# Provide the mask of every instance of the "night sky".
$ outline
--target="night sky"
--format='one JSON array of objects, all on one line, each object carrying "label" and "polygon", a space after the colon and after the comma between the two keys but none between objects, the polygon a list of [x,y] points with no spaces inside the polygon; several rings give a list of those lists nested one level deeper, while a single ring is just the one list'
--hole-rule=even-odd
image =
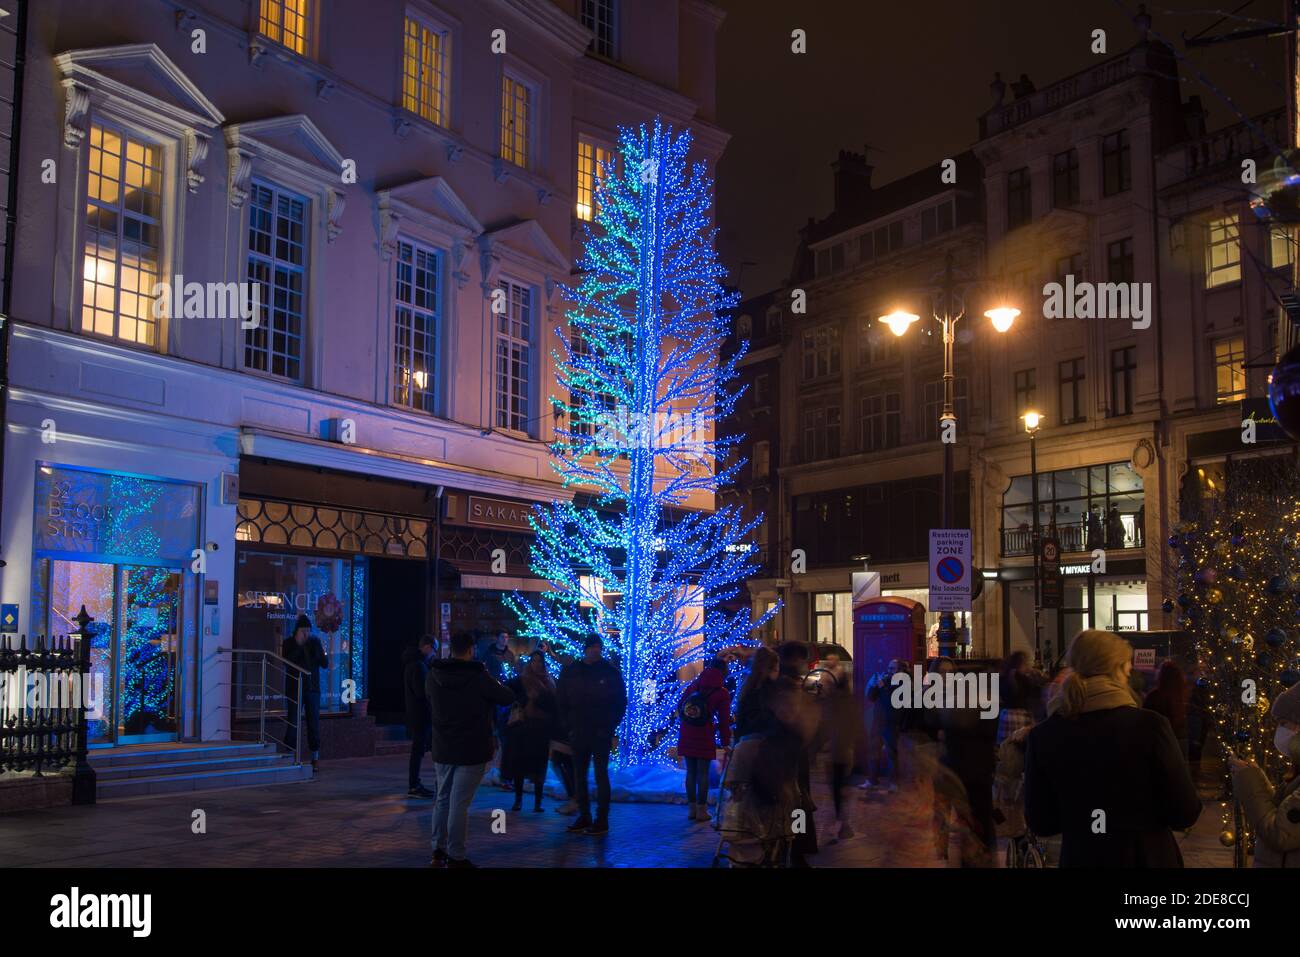
[{"label": "night sky", "polygon": [[[719,122],[733,136],[717,171],[721,253],[734,282],[750,297],[785,282],[800,228],[810,216],[825,217],[832,204],[831,165],[841,148],[860,152],[869,142],[876,186],[969,148],[976,139],[978,118],[992,103],[989,85],[998,70],[1008,85],[1025,72],[1039,89],[1104,59],[1090,52],[1092,30],[1106,29],[1109,56],[1130,48],[1137,40],[1129,14],[1138,4],[1109,0],[773,0],[717,0],[727,12],[718,45]],[[1248,115],[1283,105],[1285,56],[1282,38],[1261,38],[1187,51],[1181,41],[1211,27],[1210,36],[1280,21],[1285,0],[1166,0],[1147,4],[1153,31],[1188,57],[1182,69],[1184,99],[1199,93],[1213,129],[1237,121],[1232,106],[1192,75],[1194,67]],[[792,54],[790,32],[798,26],[808,33],[808,53]]]}]

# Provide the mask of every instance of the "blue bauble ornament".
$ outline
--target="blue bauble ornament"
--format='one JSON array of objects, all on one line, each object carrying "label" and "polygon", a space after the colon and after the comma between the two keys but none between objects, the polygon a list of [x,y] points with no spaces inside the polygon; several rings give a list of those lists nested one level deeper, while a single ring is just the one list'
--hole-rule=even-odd
[{"label": "blue bauble ornament", "polygon": [[1287,669],[1281,672],[1280,680],[1284,687],[1290,688],[1300,680],[1300,671],[1293,669]]},{"label": "blue bauble ornament", "polygon": [[1250,732],[1244,730],[1240,730],[1235,733],[1236,740],[1240,742],[1248,742],[1250,739]]},{"label": "blue bauble ornament", "polygon": [[1286,641],[1286,632],[1279,628],[1273,628],[1265,635],[1265,642],[1271,647],[1278,647]]},{"label": "blue bauble ornament", "polygon": [[1174,534],[1167,539],[1168,546],[1173,549],[1177,549],[1181,543],[1181,536]]},{"label": "blue bauble ornament", "polygon": [[1269,377],[1268,396],[1270,408],[1280,427],[1293,439],[1300,437],[1300,346],[1294,346],[1280,359]]},{"label": "blue bauble ornament", "polygon": [[1286,577],[1277,575],[1270,578],[1266,586],[1267,592],[1272,595],[1281,595],[1286,592],[1288,583]]},{"label": "blue bauble ornament", "polygon": [[1230,538],[1231,544],[1235,547],[1242,547],[1245,543],[1245,535],[1235,534]]},{"label": "blue bauble ornament", "polygon": [[1236,521],[1231,524],[1230,529],[1232,536],[1239,537],[1243,535],[1243,527],[1241,521]]},{"label": "blue bauble ornament", "polygon": [[1180,606],[1185,609],[1190,608],[1193,603],[1191,596],[1185,593],[1182,593],[1177,596],[1177,601]]},{"label": "blue bauble ornament", "polygon": [[1204,677],[1199,677],[1195,683],[1198,688],[1205,689],[1210,688],[1210,682],[1208,678]]},{"label": "blue bauble ornament", "polygon": [[1175,606],[1173,601],[1169,599],[1165,599],[1162,603],[1162,609],[1165,614],[1169,614],[1173,612]]},{"label": "blue bauble ornament", "polygon": [[1243,567],[1237,564],[1233,564],[1228,570],[1229,577],[1239,581],[1245,579],[1245,571]]}]

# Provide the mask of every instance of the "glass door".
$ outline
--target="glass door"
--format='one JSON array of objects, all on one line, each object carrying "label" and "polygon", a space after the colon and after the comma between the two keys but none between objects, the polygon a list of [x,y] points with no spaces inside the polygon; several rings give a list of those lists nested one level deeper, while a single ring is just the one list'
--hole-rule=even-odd
[{"label": "glass door", "polygon": [[89,743],[96,745],[175,739],[178,728],[177,707],[180,642],[181,570],[160,567],[117,565],[93,562],[52,560],[49,571],[49,634],[61,636],[77,632],[76,617],[83,605],[92,617],[90,650],[92,694],[101,704],[88,716]]},{"label": "glass door", "polygon": [[116,655],[116,699],[118,742],[174,739],[177,729],[177,700],[180,642],[179,612],[182,573],[177,569],[149,566],[117,566],[118,633]]}]

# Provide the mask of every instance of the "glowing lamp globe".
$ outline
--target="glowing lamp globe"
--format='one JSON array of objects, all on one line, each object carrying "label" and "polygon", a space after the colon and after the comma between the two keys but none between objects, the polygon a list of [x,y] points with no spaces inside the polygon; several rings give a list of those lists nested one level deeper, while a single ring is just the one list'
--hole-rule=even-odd
[{"label": "glowing lamp globe", "polygon": [[985,316],[989,318],[995,330],[1000,333],[1004,333],[1009,330],[1020,313],[1018,308],[1002,306],[989,309],[985,312]]},{"label": "glowing lamp globe", "polygon": [[879,318],[884,323],[896,337],[901,337],[913,323],[919,320],[919,316],[901,310],[897,310]]}]

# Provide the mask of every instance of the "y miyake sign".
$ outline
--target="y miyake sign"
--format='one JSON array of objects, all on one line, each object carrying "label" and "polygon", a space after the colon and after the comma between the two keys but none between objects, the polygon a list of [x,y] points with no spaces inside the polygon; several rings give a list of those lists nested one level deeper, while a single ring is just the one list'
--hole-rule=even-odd
[{"label": "y miyake sign", "polygon": [[969,611],[971,607],[970,580],[971,533],[969,529],[930,529],[929,566],[930,570],[929,607],[930,611]]}]

